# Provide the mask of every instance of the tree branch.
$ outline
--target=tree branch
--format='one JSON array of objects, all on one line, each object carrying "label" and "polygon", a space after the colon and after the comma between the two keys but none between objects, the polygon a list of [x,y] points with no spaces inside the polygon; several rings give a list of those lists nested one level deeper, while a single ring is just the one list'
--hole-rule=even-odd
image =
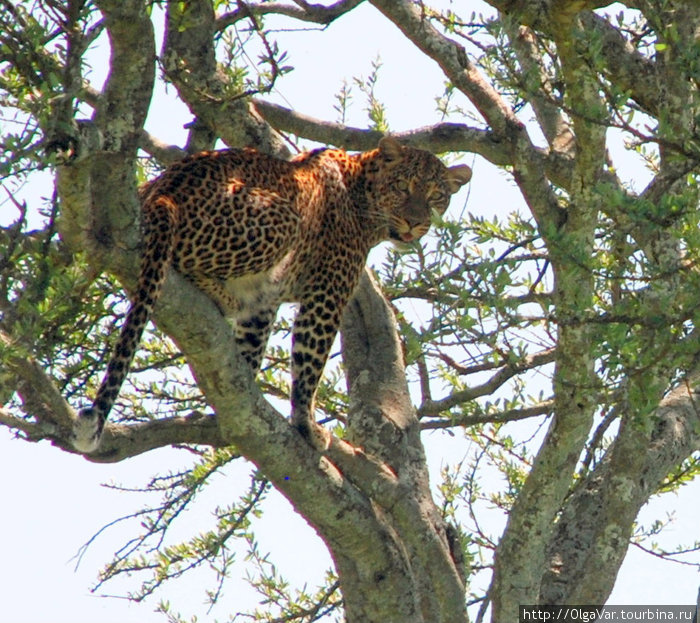
[{"label": "tree branch", "polygon": [[476,415],[466,415],[461,417],[424,420],[421,423],[421,430],[426,430],[452,428],[458,426],[467,427],[496,422],[501,423],[516,421],[549,414],[552,412],[554,403],[551,399],[529,407],[514,409],[492,413]]},{"label": "tree branch", "polygon": [[550,564],[542,582],[540,603],[558,604],[571,603],[604,603],[612,588],[614,579],[627,550],[635,519],[641,507],[656,492],[672,470],[691,454],[700,450],[700,373],[696,370],[663,399],[653,415],[656,425],[647,435],[640,424],[631,420],[624,422],[617,439],[597,465],[576,489],[565,505],[548,553]]},{"label": "tree branch", "polygon": [[592,274],[586,263],[592,254],[599,200],[593,189],[605,161],[605,129],[602,124],[589,122],[588,117],[597,119],[605,114],[595,76],[575,48],[581,31],[577,17],[578,3],[550,5],[551,12],[547,16],[560,57],[566,97],[571,106],[587,111],[587,117],[573,115],[575,146],[569,146],[573,154],[572,182],[566,207],[566,215],[553,235],[546,237],[555,284],[553,300],[560,320],[554,377],[554,415],[546,438],[511,512],[495,558],[493,581],[491,585],[493,616],[497,621],[517,618],[519,604],[535,603],[540,592],[541,570],[546,563],[546,544],[550,541],[556,515],[569,489],[579,456],[585,445],[597,406],[594,395],[595,380],[590,327],[582,323],[573,327],[568,321],[593,305],[593,285]]},{"label": "tree branch", "polygon": [[499,388],[515,375],[530,369],[556,361],[556,349],[552,348],[525,357],[520,361],[504,366],[487,381],[475,387],[455,392],[446,398],[422,404],[418,410],[419,417],[436,415],[455,406],[475,399],[481,396],[493,394]]},{"label": "tree branch", "polygon": [[141,133],[139,147],[153,157],[163,165],[168,165],[183,159],[187,155],[187,151],[175,145],[167,144],[155,137],[144,130]]},{"label": "tree branch", "polygon": [[23,431],[34,441],[71,431],[75,414],[44,370],[34,359],[26,355],[20,354],[22,350],[16,348],[10,335],[0,329],[0,346],[4,352],[3,359],[7,369],[17,381],[16,389],[24,405],[26,413],[34,415],[36,422],[30,423],[13,415],[10,410],[5,410],[3,425]]},{"label": "tree branch", "polygon": [[248,3],[243,3],[240,9],[220,15],[216,21],[216,27],[218,31],[222,31],[228,27],[252,15],[261,16],[272,14],[290,17],[302,21],[327,25],[346,13],[350,11],[365,0],[338,0],[334,4],[327,6],[315,4],[300,0],[295,0],[295,5],[278,2],[268,2],[260,4]]},{"label": "tree branch", "polygon": [[[607,2],[577,2],[571,4],[585,29],[594,37],[598,37],[601,45],[596,47],[604,58],[607,74],[611,81],[630,93],[631,97],[647,112],[656,116],[663,103],[664,89],[660,88],[661,81],[658,69],[653,61],[639,53],[617,28],[612,25],[603,17],[592,12],[596,8],[607,6]],[[487,0],[488,4],[522,24],[529,26],[532,30],[542,32],[550,36],[553,32],[551,16],[560,11],[561,5],[555,0],[538,0],[523,2],[513,2],[509,0]],[[584,49],[582,53],[588,57],[588,51]],[[592,37],[585,37],[588,42]]]},{"label": "tree branch", "polygon": [[99,101],[95,121],[104,139],[104,147],[109,151],[126,153],[136,149],[138,138],[147,114],[155,79],[155,38],[152,24],[145,5],[137,0],[95,0],[105,19],[105,26],[109,36],[111,52],[109,76]]},{"label": "tree branch", "polygon": [[[501,166],[515,166],[509,144],[491,130],[475,128],[463,124],[446,122],[397,133],[393,135],[408,144],[437,153],[462,151],[478,153],[494,165]],[[333,145],[350,150],[366,150],[374,148],[382,134],[378,131],[352,127],[318,119],[260,99],[253,99],[253,105],[257,113],[279,131],[286,132],[326,145]],[[532,167],[544,172],[558,187],[569,188],[571,181],[571,158],[566,155],[533,147],[530,154]]]},{"label": "tree branch", "polygon": [[[350,399],[348,419],[348,438],[366,448],[369,453],[382,459],[397,477],[397,486],[391,496],[377,495],[378,487],[371,491],[372,481],[356,482],[360,488],[367,490],[392,520],[406,547],[414,575],[423,595],[422,611],[425,621],[464,621],[466,614],[464,603],[464,584],[450,551],[446,526],[432,500],[418,421],[410,401],[401,346],[393,313],[369,271],[365,271],[358,288],[343,317],[341,333]],[[355,479],[355,471],[349,468],[346,473]]]},{"label": "tree branch", "polygon": [[610,81],[629,94],[639,105],[643,110],[652,115],[657,115],[663,104],[664,90],[660,88],[661,78],[657,67],[653,61],[639,53],[620,31],[611,24],[602,16],[587,11],[582,13],[580,17],[583,28],[600,37],[600,51],[605,62],[606,74]]},{"label": "tree branch", "polygon": [[[23,411],[35,421],[15,416],[10,409],[3,409],[0,413],[0,424],[10,429],[21,431],[30,441],[50,440],[61,449],[72,453],[76,452],[69,440],[77,414],[62,396],[52,380],[34,359],[18,355],[6,354],[4,359],[8,370],[16,378],[16,387],[23,404]],[[220,447],[225,445],[214,418],[195,413],[186,417],[167,418],[131,425],[108,423],[98,452],[87,457],[91,461],[101,463],[117,462],[157,448],[178,444],[199,444]],[[8,354],[12,352],[12,340],[6,333],[0,331],[0,341]]]},{"label": "tree branch", "polygon": [[166,31],[161,55],[166,76],[176,87],[180,96],[197,118],[219,136],[231,147],[254,146],[263,151],[283,157],[290,155],[286,145],[255,112],[241,93],[232,91],[232,86],[218,70],[214,46],[217,27],[212,3],[208,0],[195,0],[187,3],[170,3],[167,8]]},{"label": "tree branch", "polygon": [[[573,156],[574,137],[568,122],[565,118],[560,107],[554,103],[554,89],[537,45],[537,38],[534,32],[528,27],[522,26],[517,29],[509,28],[509,37],[523,70],[523,88],[534,109],[539,124],[548,142],[554,151]],[[529,86],[534,82],[535,88]]]}]

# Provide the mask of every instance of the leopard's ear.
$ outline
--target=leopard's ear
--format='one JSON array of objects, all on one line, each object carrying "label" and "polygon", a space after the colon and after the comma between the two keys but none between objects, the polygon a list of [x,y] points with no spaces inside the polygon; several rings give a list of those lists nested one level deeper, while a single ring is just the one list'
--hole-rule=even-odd
[{"label": "leopard's ear", "polygon": [[402,158],[403,147],[398,140],[391,136],[384,136],[379,140],[378,147],[379,151],[386,161],[390,162],[398,160]]},{"label": "leopard's ear", "polygon": [[469,182],[472,176],[472,171],[470,167],[466,165],[456,165],[448,168],[446,179],[451,193],[454,194],[465,184]]}]

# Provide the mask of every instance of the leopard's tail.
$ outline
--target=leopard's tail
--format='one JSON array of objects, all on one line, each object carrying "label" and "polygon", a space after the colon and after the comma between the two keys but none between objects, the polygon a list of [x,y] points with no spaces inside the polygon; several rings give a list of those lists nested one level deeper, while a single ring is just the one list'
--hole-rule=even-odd
[{"label": "leopard's tail", "polygon": [[161,195],[146,200],[143,207],[143,226],[145,247],[141,262],[141,267],[136,289],[133,295],[131,305],[123,324],[115,349],[107,365],[107,370],[91,407],[81,410],[74,426],[72,441],[75,448],[84,453],[92,452],[98,448],[106,421],[127,375],[145,328],[151,316],[172,259],[178,211],[175,202],[169,197]]}]

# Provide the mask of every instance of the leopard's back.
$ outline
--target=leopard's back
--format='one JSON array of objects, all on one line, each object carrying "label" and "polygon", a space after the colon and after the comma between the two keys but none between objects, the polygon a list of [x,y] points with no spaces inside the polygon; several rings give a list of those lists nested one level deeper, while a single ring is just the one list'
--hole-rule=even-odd
[{"label": "leopard's back", "polygon": [[198,275],[207,275],[224,279],[263,272],[272,268],[298,242],[300,221],[299,202],[294,191],[293,170],[288,163],[251,150],[229,150],[198,154],[176,164],[149,185],[144,194],[144,204],[148,206],[150,198],[165,195],[171,197],[179,210],[179,225],[175,237],[173,263],[178,272],[195,280]]}]

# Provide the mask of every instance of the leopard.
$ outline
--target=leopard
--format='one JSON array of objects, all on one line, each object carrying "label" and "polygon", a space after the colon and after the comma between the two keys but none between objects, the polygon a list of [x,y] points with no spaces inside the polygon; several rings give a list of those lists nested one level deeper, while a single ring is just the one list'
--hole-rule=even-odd
[{"label": "leopard", "polygon": [[432,213],[444,214],[453,195],[472,178],[471,168],[463,164],[447,166],[430,151],[406,145],[388,134],[370,151],[351,153],[331,147],[305,151],[288,161],[248,147],[199,152],[171,165],[139,189],[143,243],[138,280],[115,347],[92,405],[79,411],[71,437],[74,448],[87,455],[99,449],[101,437],[171,267],[212,299],[223,315],[230,319],[237,349],[254,376],[260,371],[264,352],[279,306],[286,301],[297,305],[292,331],[291,364],[291,425],[316,448],[328,447],[328,433],[314,420],[316,391],[346,306],[358,283],[371,249],[384,240],[404,244],[419,240],[430,230]]}]

